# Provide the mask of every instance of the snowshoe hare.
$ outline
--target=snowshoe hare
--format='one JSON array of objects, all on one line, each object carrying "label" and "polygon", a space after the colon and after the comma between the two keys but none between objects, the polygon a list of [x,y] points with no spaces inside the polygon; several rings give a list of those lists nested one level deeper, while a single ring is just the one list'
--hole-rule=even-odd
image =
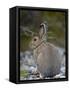
[{"label": "snowshoe hare", "polygon": [[40,35],[34,36],[33,37],[30,43],[30,47],[33,51],[33,53],[37,66],[38,70],[41,74],[42,77],[53,77],[58,74],[60,73],[61,64],[61,60],[62,58],[57,47],[54,45],[46,41],[47,37],[47,33],[48,27],[47,23],[43,23],[41,24],[41,28],[39,34]]}]

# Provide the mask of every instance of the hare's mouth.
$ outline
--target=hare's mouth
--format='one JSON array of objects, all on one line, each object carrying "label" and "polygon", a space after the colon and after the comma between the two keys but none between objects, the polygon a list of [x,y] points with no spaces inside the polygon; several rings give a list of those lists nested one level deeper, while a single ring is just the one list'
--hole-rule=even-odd
[{"label": "hare's mouth", "polygon": [[33,49],[37,47],[37,45],[33,44],[32,43],[32,47],[31,45],[32,49]]},{"label": "hare's mouth", "polygon": [[39,45],[40,47],[43,42],[44,44],[44,41],[43,41],[37,45],[33,44],[30,46],[32,50],[33,50],[39,47]]},{"label": "hare's mouth", "polygon": [[36,46],[37,45],[31,43],[30,42],[29,47],[31,50],[35,48]]}]

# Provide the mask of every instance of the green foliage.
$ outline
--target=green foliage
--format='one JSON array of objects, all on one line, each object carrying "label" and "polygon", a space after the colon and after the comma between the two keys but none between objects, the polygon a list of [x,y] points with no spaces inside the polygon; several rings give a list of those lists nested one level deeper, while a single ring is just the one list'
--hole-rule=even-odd
[{"label": "green foliage", "polygon": [[28,76],[28,72],[25,70],[21,70],[20,73],[20,77],[22,77],[26,78]]},{"label": "green foliage", "polygon": [[23,32],[21,37],[20,35],[20,51],[26,51],[29,47],[29,43],[31,39],[31,37],[24,35],[24,34]]}]

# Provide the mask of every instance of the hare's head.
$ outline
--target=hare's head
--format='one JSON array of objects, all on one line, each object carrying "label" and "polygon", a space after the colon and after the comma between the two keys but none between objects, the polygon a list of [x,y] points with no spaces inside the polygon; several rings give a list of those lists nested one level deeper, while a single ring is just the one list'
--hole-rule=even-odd
[{"label": "hare's head", "polygon": [[39,33],[33,36],[29,46],[30,46],[31,49],[33,49],[37,47],[39,45],[41,44],[39,43],[43,43],[41,42],[46,41],[47,37],[46,39],[47,33],[47,26],[46,25],[48,24],[42,23],[40,25],[40,29]]},{"label": "hare's head", "polygon": [[32,49],[36,48],[39,44],[41,42],[39,37],[38,36],[34,36],[31,41],[29,47],[30,45],[31,50]]}]

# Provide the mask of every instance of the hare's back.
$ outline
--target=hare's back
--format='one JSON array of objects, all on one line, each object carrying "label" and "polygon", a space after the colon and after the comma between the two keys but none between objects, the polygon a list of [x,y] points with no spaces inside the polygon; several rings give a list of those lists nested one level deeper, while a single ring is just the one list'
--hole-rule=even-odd
[{"label": "hare's back", "polygon": [[[46,47],[44,51],[44,56],[46,60],[49,60],[50,63],[53,64],[53,66],[56,66],[57,65],[58,66],[61,63],[61,56],[58,48],[52,44],[48,43],[46,44]],[[55,64],[55,65],[54,65]],[[57,65],[58,64],[58,65]]]},{"label": "hare's back", "polygon": [[[61,62],[60,58],[61,60],[60,55],[60,54],[58,50],[58,48],[53,45],[49,43],[46,43],[46,44],[43,49],[42,52],[42,53],[39,58],[40,62],[40,65],[42,66],[39,67],[41,72],[46,75],[49,76],[53,76],[59,73],[60,72]],[[42,57],[41,58],[41,56],[42,56]]]}]

